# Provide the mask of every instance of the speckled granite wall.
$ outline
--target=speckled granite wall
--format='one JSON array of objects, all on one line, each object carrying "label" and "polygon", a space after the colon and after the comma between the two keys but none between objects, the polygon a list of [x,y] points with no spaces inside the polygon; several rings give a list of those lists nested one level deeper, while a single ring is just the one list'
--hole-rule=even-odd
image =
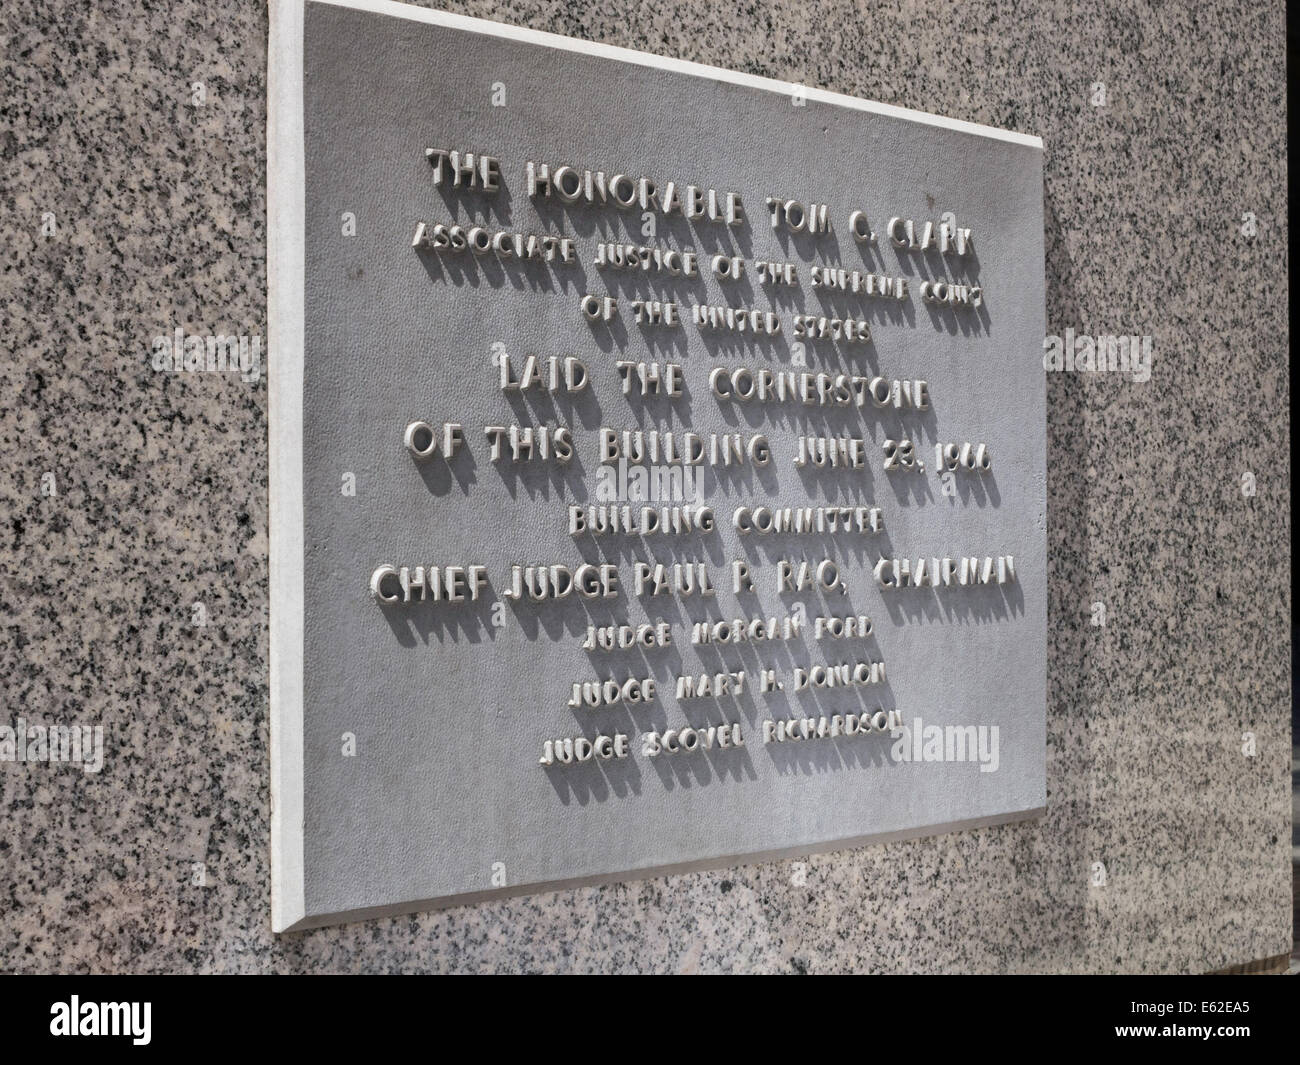
[{"label": "speckled granite wall", "polygon": [[[501,971],[1206,971],[1290,950],[1288,269],[1283,4],[710,3],[519,4],[451,3],[452,10],[789,80],[1039,135],[1045,140],[1049,329],[1154,335],[1154,373],[1145,385],[1108,373],[1049,380],[1049,505],[1052,566],[1047,816],[1040,821],[810,858],[804,879],[787,862],[581,890],[279,937],[269,932],[266,387],[226,375],[154,373],[150,340],[175,329],[265,335],[265,109],[267,13],[259,3],[8,1],[3,9],[0,213],[7,252],[0,281],[3,363],[0,716],[105,726],[106,763],[97,775],[66,766],[0,763],[0,969],[32,971]],[[1106,604],[1106,626],[1092,625],[1094,601]]]}]

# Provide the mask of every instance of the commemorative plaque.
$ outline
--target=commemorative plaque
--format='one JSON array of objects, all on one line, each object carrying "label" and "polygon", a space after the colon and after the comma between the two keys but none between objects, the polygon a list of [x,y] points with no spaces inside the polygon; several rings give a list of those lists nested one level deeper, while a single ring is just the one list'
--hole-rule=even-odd
[{"label": "commemorative plaque", "polygon": [[1031,817],[1045,806],[1046,566],[1042,144],[1035,138],[754,77],[376,0],[273,0],[270,63],[269,225],[273,928],[280,930],[603,880],[782,857]]}]

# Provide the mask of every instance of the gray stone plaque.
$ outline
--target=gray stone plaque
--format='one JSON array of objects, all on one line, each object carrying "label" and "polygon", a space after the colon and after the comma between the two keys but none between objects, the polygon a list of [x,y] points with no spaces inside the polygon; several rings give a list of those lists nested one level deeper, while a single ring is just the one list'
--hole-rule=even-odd
[{"label": "gray stone plaque", "polygon": [[780,857],[1030,817],[1045,806],[1046,568],[1042,145],[1038,139],[729,72],[390,3],[273,2],[269,163],[273,926],[277,930],[637,875]]}]

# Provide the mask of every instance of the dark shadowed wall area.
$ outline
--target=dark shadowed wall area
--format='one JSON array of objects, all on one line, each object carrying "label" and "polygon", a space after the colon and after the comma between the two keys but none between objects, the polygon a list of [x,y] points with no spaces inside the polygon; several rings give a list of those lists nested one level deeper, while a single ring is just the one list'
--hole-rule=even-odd
[{"label": "dark shadowed wall area", "polygon": [[0,969],[27,971],[577,971],[1198,972],[1274,957],[1290,951],[1290,502],[1284,6],[1278,3],[602,3],[447,4],[454,11],[758,74],[1042,136],[1046,146],[1047,333],[1152,335],[1155,361],[1145,384],[1117,374],[1048,375],[1050,614],[1046,816],[1037,821],[810,857],[802,875],[784,862],[590,888],[275,937],[269,923],[266,378],[153,372],[150,341],[175,330],[266,336],[266,10],[259,2],[8,2],[3,7],[0,217],[6,246],[0,289],[3,360],[0,680],[5,724],[22,717],[104,726],[104,769],[0,762]]}]

